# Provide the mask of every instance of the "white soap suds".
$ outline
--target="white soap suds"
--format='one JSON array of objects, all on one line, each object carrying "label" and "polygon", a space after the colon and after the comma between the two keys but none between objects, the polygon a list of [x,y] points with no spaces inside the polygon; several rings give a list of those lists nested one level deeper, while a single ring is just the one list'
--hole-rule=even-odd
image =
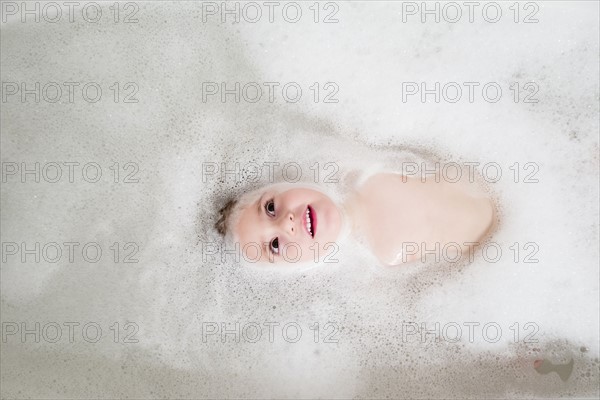
[{"label": "white soap suds", "polygon": [[[2,104],[2,162],[97,162],[105,173],[99,182],[20,183],[16,178],[2,184],[2,242],[99,242],[105,254],[100,262],[22,262],[14,255],[2,264],[2,322],[36,323],[94,322],[103,328],[103,339],[91,344],[78,335],[70,343],[66,329],[57,344],[11,336],[2,345],[2,397],[151,398],[448,398],[598,396],[598,314],[598,4],[557,2],[541,5],[538,24],[438,23],[398,22],[400,6],[387,2],[339,3],[338,24],[315,24],[308,18],[296,24],[202,22],[200,3],[139,3],[139,24],[72,23],[2,24],[2,82],[100,82],[105,97],[93,105],[80,99],[55,103],[12,100]],[[338,261],[305,271],[265,271],[206,256],[204,245],[222,243],[212,227],[225,200],[265,183],[267,176],[255,183],[206,174],[206,166],[239,165],[248,177],[251,162],[298,163],[309,182],[318,161],[321,180],[329,171],[324,163],[336,163],[340,183],[323,183],[340,197],[345,193],[346,173],[380,163],[388,165],[425,158],[432,152],[443,160],[499,164],[505,176],[489,187],[499,204],[501,224],[493,239],[505,251],[498,262],[486,262],[481,255],[465,265],[414,265],[384,270],[360,246],[341,250]],[[498,82],[506,92],[500,102],[401,102],[402,82]],[[305,91],[299,103],[202,100],[203,82],[297,82]],[[560,364],[575,360],[573,376],[565,383],[554,373],[539,375],[532,367],[538,357]],[[510,82],[538,82],[537,103],[513,102]],[[113,102],[112,83],[136,82],[138,103]],[[336,82],[338,103],[315,102],[309,87],[316,81],[325,96],[324,83]],[[114,263],[110,245],[118,241],[123,259],[125,243],[137,243],[136,263]],[[459,341],[439,341],[411,330],[422,326],[435,332],[436,322],[448,337],[454,337],[457,325],[463,332]],[[128,162],[138,165],[138,183],[123,183]],[[527,162],[536,163],[538,183],[523,183]],[[136,323],[136,343],[124,343],[127,322]],[[521,262],[533,248],[524,245],[535,243],[537,263]],[[519,162],[521,175],[516,184],[509,167]],[[116,184],[110,168],[117,161],[122,175]],[[117,321],[120,325],[117,343],[110,328]],[[519,261],[514,261],[513,243],[518,243]],[[497,342],[492,339],[496,325],[502,330]],[[539,343],[523,343],[530,332]],[[469,340],[469,323],[474,328],[474,341]]]}]

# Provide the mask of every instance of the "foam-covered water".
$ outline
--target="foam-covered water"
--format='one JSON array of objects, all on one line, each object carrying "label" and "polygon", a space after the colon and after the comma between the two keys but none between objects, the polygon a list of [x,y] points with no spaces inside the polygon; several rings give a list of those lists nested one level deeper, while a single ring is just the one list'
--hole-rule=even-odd
[{"label": "foam-covered water", "polygon": [[[74,182],[20,182],[20,175],[8,175],[2,185],[2,243],[97,242],[104,253],[99,263],[86,262],[76,250],[73,263],[64,256],[55,263],[2,253],[2,334],[14,326],[57,323],[64,331],[56,343],[33,336],[7,335],[2,344],[2,397],[151,398],[374,397],[445,398],[597,396],[599,379],[598,168],[598,4],[593,2],[555,2],[539,5],[538,24],[514,24],[509,16],[496,23],[422,23],[416,18],[402,24],[401,5],[384,2],[337,3],[339,24],[316,24],[308,17],[297,23],[221,23],[216,17],[202,23],[202,4],[189,2],[138,3],[137,24],[98,22],[22,23],[14,19],[2,24],[2,82],[98,82],[103,89],[103,100],[91,104],[76,96],[75,102],[21,102],[17,95],[2,103],[2,163],[71,162],[100,164],[103,178],[92,185],[76,175]],[[499,262],[486,262],[480,255],[468,265],[416,265],[384,270],[359,247],[343,250],[340,262],[300,272],[276,273],[203,258],[204,244],[218,239],[211,226],[224,199],[258,185],[202,175],[207,163],[297,162],[308,175],[314,163],[335,162],[342,174],[386,158],[390,164],[411,158],[400,149],[408,145],[449,159],[501,165],[503,178],[490,186],[501,208],[501,226],[492,239],[504,250]],[[402,101],[402,82],[498,82],[504,91],[500,102]],[[297,82],[304,91],[299,103],[285,103],[278,92],[274,102],[202,101],[203,82],[281,82]],[[574,372],[565,383],[555,373],[537,374],[532,362],[542,357],[561,365],[574,358]],[[510,82],[538,83],[537,103],[514,102]],[[422,322],[431,330],[438,322],[451,340],[458,324],[463,334],[457,342],[410,334]],[[127,81],[138,85],[137,103],[113,102],[110,85],[120,81],[122,101]],[[323,97],[327,81],[336,83],[338,103],[314,102],[309,86],[318,81]],[[82,338],[81,327],[91,321],[102,327],[103,337],[94,344]],[[480,329],[486,324],[502,329],[497,341],[485,340]],[[523,183],[527,162],[536,163],[538,183]],[[536,245],[538,263],[523,263],[529,241]],[[136,183],[124,183],[128,162],[137,164]],[[239,335],[221,335],[222,322],[229,330],[240,324]],[[520,181],[515,183],[509,166],[520,163]],[[134,242],[136,263],[122,262]],[[72,341],[64,323],[79,323]],[[117,263],[110,247],[117,241],[120,251]],[[520,250],[517,263],[510,248],[516,241]],[[116,184],[112,166],[116,162],[121,173]],[[526,335],[533,332],[537,343],[524,343]],[[472,343],[469,339],[469,323],[475,329]],[[253,340],[257,325],[263,336]],[[294,343],[297,326],[303,333]],[[106,2],[103,15],[111,15]]]}]

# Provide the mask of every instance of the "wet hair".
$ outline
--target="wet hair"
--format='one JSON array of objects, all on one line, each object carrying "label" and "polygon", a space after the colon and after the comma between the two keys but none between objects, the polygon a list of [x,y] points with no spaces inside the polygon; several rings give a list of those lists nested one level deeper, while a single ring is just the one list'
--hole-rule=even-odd
[{"label": "wet hair", "polygon": [[224,236],[227,234],[232,213],[237,203],[237,199],[229,199],[225,204],[219,211],[219,217],[215,224],[215,228],[220,235]]},{"label": "wet hair", "polygon": [[218,218],[214,226],[218,233],[226,239],[236,240],[236,236],[233,229],[237,224],[243,210],[250,204],[259,199],[261,194],[267,189],[274,186],[272,185],[267,185],[262,187],[256,188],[226,201],[223,207],[219,211]]}]

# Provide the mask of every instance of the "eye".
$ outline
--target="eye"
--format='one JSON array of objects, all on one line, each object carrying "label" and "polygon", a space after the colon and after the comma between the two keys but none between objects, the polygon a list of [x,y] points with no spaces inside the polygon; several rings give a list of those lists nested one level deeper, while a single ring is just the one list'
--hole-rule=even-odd
[{"label": "eye", "polygon": [[278,238],[274,238],[270,243],[269,247],[271,252],[276,255],[279,254],[279,249]]},{"label": "eye", "polygon": [[265,203],[264,207],[268,215],[273,216],[275,215],[275,205],[273,199],[270,199]]}]

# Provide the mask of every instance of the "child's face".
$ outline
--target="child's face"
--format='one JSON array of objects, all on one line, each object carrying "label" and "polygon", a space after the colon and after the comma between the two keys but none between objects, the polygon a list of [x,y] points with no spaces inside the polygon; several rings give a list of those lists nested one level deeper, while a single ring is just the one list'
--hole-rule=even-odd
[{"label": "child's face", "polygon": [[334,242],[340,233],[341,225],[341,214],[338,208],[328,196],[316,190],[303,188],[297,188],[279,192],[267,189],[257,201],[251,204],[241,211],[239,222],[234,228],[235,233],[240,243],[240,248],[247,260],[278,263],[283,262],[297,262],[316,259],[321,260],[330,252],[333,246],[324,246],[328,243]]}]

